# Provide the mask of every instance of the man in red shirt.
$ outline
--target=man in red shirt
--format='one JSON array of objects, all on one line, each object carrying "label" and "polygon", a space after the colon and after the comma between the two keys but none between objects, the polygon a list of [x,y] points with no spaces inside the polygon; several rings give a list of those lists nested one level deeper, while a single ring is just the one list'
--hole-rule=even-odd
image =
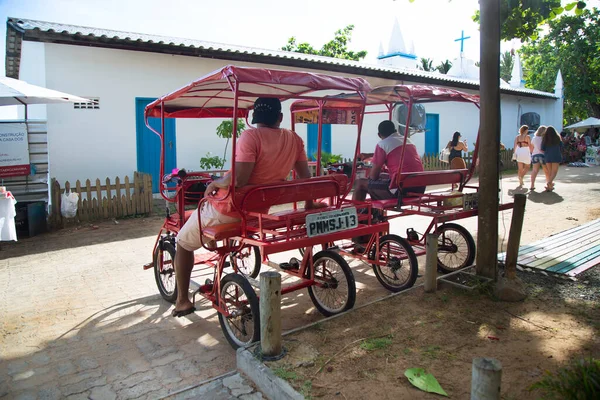
[{"label": "man in red shirt", "polygon": [[[284,181],[289,174],[290,170],[294,169],[299,179],[310,177],[306,153],[302,139],[295,132],[280,127],[283,116],[279,99],[273,98],[258,98],[254,104],[252,123],[257,127],[245,130],[237,141],[235,164],[235,184],[237,188],[249,185],[257,185]],[[177,247],[175,261],[175,268],[177,287],[177,302],[172,315],[178,317],[195,312],[195,307],[189,299],[189,285],[194,262],[194,252],[211,239],[204,237],[200,238],[197,211],[195,210],[177,235]],[[240,216],[234,210],[230,196],[220,201],[225,195],[231,183],[231,173],[226,175],[208,185],[205,194],[209,199],[200,210],[203,227],[236,222],[240,221]],[[306,208],[314,208],[313,202],[307,202]]]},{"label": "man in red shirt", "polygon": [[[413,172],[420,172],[424,170],[421,159],[418,153],[416,146],[407,138],[403,160],[402,158],[404,139],[397,131],[393,122],[388,120],[380,122],[378,129],[378,135],[381,140],[376,146],[374,154],[361,154],[361,158],[372,156],[372,167],[368,179],[358,179],[353,196],[353,200],[364,201],[368,193],[373,200],[383,200],[397,197],[397,189],[395,186],[398,173]],[[425,187],[413,187],[411,188],[404,188],[404,192],[425,193]],[[384,166],[387,167],[388,173],[381,173]]]}]

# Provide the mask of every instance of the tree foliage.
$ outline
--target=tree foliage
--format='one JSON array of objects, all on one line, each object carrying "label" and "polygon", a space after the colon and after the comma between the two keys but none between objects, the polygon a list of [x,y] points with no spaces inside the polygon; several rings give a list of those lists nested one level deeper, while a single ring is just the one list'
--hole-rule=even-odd
[{"label": "tree foliage", "polygon": [[441,73],[442,74],[447,74],[451,68],[452,66],[452,62],[446,59],[445,61],[441,62],[440,63],[435,69]]},{"label": "tree foliage", "polygon": [[[524,41],[528,39],[537,39],[540,31],[540,26],[556,18],[565,11],[569,11],[574,10],[576,15],[581,15],[587,4],[582,1],[573,1],[562,7],[561,0],[502,0],[500,10],[501,24],[501,38],[505,40],[510,40],[514,38],[518,38]],[[479,11],[476,11],[473,17],[474,21],[480,23],[480,18]]]},{"label": "tree foliage", "polygon": [[286,51],[317,55],[350,60],[358,61],[365,58],[367,54],[366,50],[356,51],[348,50],[348,45],[351,41],[352,32],[354,28],[354,25],[349,25],[344,28],[337,30],[333,39],[324,44],[322,48],[318,50],[308,43],[297,43],[296,37],[292,37],[288,39],[288,44],[282,47],[282,50]]},{"label": "tree foliage", "polygon": [[504,81],[509,82],[511,79],[512,71],[514,64],[513,51],[507,51],[502,53],[500,59],[500,76]]},{"label": "tree foliage", "polygon": [[551,92],[554,86],[557,73],[560,69],[563,75],[564,85],[564,116],[568,123],[593,115],[600,118],[600,59],[598,55],[598,45],[600,41],[600,11],[594,7],[592,10],[585,10],[577,15],[566,15],[549,23],[549,33],[543,37],[534,40],[522,47],[521,52],[523,58],[525,74],[528,87]]},{"label": "tree foliage", "polygon": [[423,58],[423,56],[420,60],[420,64],[417,64],[417,68],[424,71],[432,71],[434,70],[433,65],[433,60],[429,58]]}]

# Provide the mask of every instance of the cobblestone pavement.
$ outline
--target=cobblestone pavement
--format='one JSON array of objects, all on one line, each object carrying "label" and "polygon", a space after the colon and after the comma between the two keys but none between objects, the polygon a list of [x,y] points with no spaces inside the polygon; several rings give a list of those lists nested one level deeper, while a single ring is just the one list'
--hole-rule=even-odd
[{"label": "cobblestone pavement", "polygon": [[238,373],[233,373],[227,376],[217,379],[200,386],[186,390],[168,397],[166,399],[173,400],[203,399],[220,400],[260,400],[264,399],[263,395],[252,386],[249,381]]},{"label": "cobblestone pavement", "polygon": [[0,252],[0,344],[0,397],[24,399],[82,398],[107,399],[159,398],[170,393],[235,369],[235,354],[222,335],[215,312],[207,302],[199,303],[199,312],[186,318],[172,318],[169,313],[171,306],[158,295],[152,271],[143,271],[142,265],[151,260],[152,245],[161,222],[160,217],[100,223],[93,227],[87,224],[78,229],[74,227],[14,243],[3,243]]}]

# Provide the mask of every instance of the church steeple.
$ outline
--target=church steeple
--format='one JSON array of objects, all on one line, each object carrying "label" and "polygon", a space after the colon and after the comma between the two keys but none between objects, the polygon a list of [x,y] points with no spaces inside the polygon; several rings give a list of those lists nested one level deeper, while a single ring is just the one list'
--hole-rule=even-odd
[{"label": "church steeple", "polygon": [[404,40],[397,17],[394,22],[387,53],[384,53],[382,45],[380,48],[380,53],[378,57],[378,63],[391,66],[409,68],[414,69],[416,66],[416,57],[414,49],[414,43],[411,43],[411,47],[408,51]]}]

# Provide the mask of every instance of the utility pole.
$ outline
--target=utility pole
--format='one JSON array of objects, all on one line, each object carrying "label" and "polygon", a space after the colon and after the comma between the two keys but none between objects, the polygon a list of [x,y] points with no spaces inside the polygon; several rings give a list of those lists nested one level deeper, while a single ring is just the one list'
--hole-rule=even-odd
[{"label": "utility pole", "polygon": [[500,57],[500,0],[480,0],[480,128],[479,151],[480,168],[479,185],[479,202],[476,269],[477,274],[497,280],[498,225],[499,197],[499,154],[501,125],[500,112],[500,73],[499,69]]}]

